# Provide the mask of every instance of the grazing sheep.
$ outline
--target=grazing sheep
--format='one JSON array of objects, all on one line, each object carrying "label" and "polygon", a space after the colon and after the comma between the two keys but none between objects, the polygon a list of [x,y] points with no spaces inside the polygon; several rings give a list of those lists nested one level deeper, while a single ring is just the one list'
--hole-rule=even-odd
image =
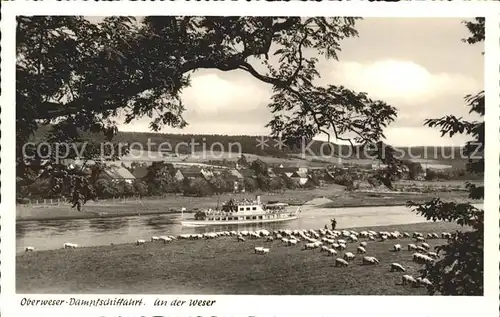
[{"label": "grazing sheep", "polygon": [[369,235],[368,239],[371,241],[375,241],[376,240],[374,236],[373,235]]},{"label": "grazing sheep", "polygon": [[365,256],[364,258],[363,256],[362,263],[365,264],[372,265],[379,264],[379,262],[375,257],[369,256]]},{"label": "grazing sheep", "polygon": [[422,243],[421,246],[422,247],[426,249],[427,250],[431,249],[430,248],[430,246],[426,243]]},{"label": "grazing sheep", "polygon": [[270,242],[274,240],[275,239],[271,236],[267,236],[266,239],[266,241]]},{"label": "grazing sheep", "polygon": [[358,238],[354,235],[352,235],[349,237],[351,242],[357,242],[358,240]]},{"label": "grazing sheep", "polygon": [[337,253],[338,252],[333,249],[328,249],[328,254],[331,255],[336,255]]},{"label": "grazing sheep", "polygon": [[344,260],[349,261],[354,259],[355,257],[355,255],[354,254],[350,252],[346,252],[344,255]]},{"label": "grazing sheep", "polygon": [[423,234],[418,232],[414,232],[413,237],[413,238],[422,237],[423,237]]},{"label": "grazing sheep", "polygon": [[152,236],[151,238],[151,242],[154,242],[159,240],[159,237],[155,236]]},{"label": "grazing sheep", "polygon": [[416,251],[422,253],[427,253],[427,250],[421,246],[417,246]]},{"label": "grazing sheep", "polygon": [[330,249],[326,246],[321,246],[320,251],[320,252],[327,251]]},{"label": "grazing sheep", "polygon": [[269,254],[270,250],[269,248],[263,248],[261,252],[263,254]]},{"label": "grazing sheep", "polygon": [[430,257],[426,255],[418,253],[414,253],[416,254],[413,254],[413,261],[419,264],[422,264],[429,263],[433,262],[433,259]]},{"label": "grazing sheep", "polygon": [[428,238],[426,239],[433,239],[434,238],[432,234],[433,233],[427,233],[426,237]]},{"label": "grazing sheep", "polygon": [[362,254],[366,253],[366,249],[364,247],[360,246],[358,246],[357,251],[358,254]]},{"label": "grazing sheep", "polygon": [[442,239],[449,239],[451,238],[451,234],[447,232],[443,232],[441,235]]},{"label": "grazing sheep", "polygon": [[439,258],[438,257],[438,254],[435,252],[428,252],[427,255],[435,259]]},{"label": "grazing sheep", "polygon": [[29,246],[25,248],[25,252],[33,252],[34,251],[34,247],[30,246]]},{"label": "grazing sheep", "polygon": [[416,239],[417,242],[425,242],[425,238],[421,236],[417,236]]},{"label": "grazing sheep", "polygon": [[263,247],[255,247],[254,250],[255,253],[259,253],[263,252],[264,247],[263,249]]},{"label": "grazing sheep", "polygon": [[77,244],[69,243],[65,243],[64,246],[64,248],[77,248]]},{"label": "grazing sheep", "polygon": [[390,271],[392,272],[396,271],[397,272],[405,272],[405,271],[404,267],[397,263],[391,263],[391,267]]},{"label": "grazing sheep", "polygon": [[237,237],[237,241],[244,242],[245,240],[245,238],[244,237],[240,235],[240,236]]},{"label": "grazing sheep", "polygon": [[381,241],[384,241],[388,239],[388,236],[386,235],[382,235],[381,237]]},{"label": "grazing sheep", "polygon": [[439,235],[436,233],[432,233],[434,239],[439,239]]},{"label": "grazing sheep", "polygon": [[403,235],[403,237],[408,238],[410,238],[411,237],[409,233],[408,232],[404,232]]},{"label": "grazing sheep", "polygon": [[408,251],[410,251],[417,250],[417,246],[414,244],[409,244],[408,247]]},{"label": "grazing sheep", "polygon": [[401,246],[400,244],[396,244],[393,246],[393,250],[396,252],[401,251]]},{"label": "grazing sheep", "polygon": [[361,231],[359,235],[361,236],[359,237],[366,238],[367,238],[369,234],[367,231]]},{"label": "grazing sheep", "polygon": [[402,285],[410,284],[411,285],[415,285],[417,282],[412,276],[408,275],[403,275],[402,278]]},{"label": "grazing sheep", "polygon": [[364,241],[360,243],[360,246],[364,247],[365,249],[367,245],[367,243],[368,242]]},{"label": "grazing sheep", "polygon": [[306,250],[309,249],[313,249],[317,247],[317,245],[313,243],[308,243],[304,245],[304,249]]},{"label": "grazing sheep", "polygon": [[288,241],[288,245],[297,245],[297,243],[298,241],[294,239]]},{"label": "grazing sheep", "polygon": [[340,244],[345,244],[348,242],[344,241],[346,240],[341,239],[337,240],[337,243]]},{"label": "grazing sheep", "polygon": [[164,236],[160,236],[162,237],[159,237],[162,242],[165,243],[172,241],[169,237]]},{"label": "grazing sheep", "polygon": [[136,241],[136,245],[142,245],[146,243],[146,241],[141,239],[139,239]]},{"label": "grazing sheep", "polygon": [[335,267],[346,267],[348,266],[348,262],[343,259],[339,258],[336,258],[335,263]]},{"label": "grazing sheep", "polygon": [[345,250],[347,248],[346,244],[339,244],[339,250]]},{"label": "grazing sheep", "polygon": [[428,287],[434,285],[426,278],[419,278],[418,281],[419,284],[423,285],[428,286]]}]

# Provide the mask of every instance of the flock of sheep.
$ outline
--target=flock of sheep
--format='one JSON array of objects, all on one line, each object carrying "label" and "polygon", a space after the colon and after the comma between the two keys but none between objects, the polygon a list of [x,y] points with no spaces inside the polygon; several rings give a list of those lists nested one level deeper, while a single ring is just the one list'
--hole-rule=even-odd
[{"label": "flock of sheep", "polygon": [[[236,237],[236,241],[243,242],[247,239],[264,239],[268,243],[279,239],[285,246],[297,246],[300,242],[304,242],[303,249],[308,250],[318,249],[322,252],[326,252],[329,256],[336,256],[335,267],[346,267],[355,260],[356,255],[363,255],[361,265],[376,265],[381,264],[376,257],[366,255],[369,241],[377,241],[396,240],[406,238],[412,238],[416,241],[407,245],[407,251],[414,251],[412,259],[416,264],[428,264],[439,258],[438,253],[430,251],[430,247],[426,240],[431,239],[451,239],[451,233],[444,232],[440,235],[433,233],[428,233],[425,237],[422,233],[414,232],[411,236],[408,232],[364,231],[359,232],[354,231],[321,229],[317,230],[280,230],[270,231],[263,229],[255,231],[231,231],[213,232],[202,234],[183,234],[176,236],[153,236],[149,241],[154,242],[169,243],[178,239],[192,240],[205,239],[213,239],[226,236]],[[422,286],[431,287],[432,283],[427,278],[417,277],[405,274],[402,278],[402,285]],[[339,256],[339,252],[346,250],[348,244],[357,243],[362,239],[366,240],[359,242],[355,254],[351,252],[344,252],[343,256]],[[407,270],[399,263],[390,263],[390,271],[403,273]],[[254,253],[265,255],[270,253],[270,247],[258,246],[254,248]],[[392,246],[392,252],[402,252],[402,246],[398,243]],[[62,246],[66,249],[76,249],[78,244],[66,243]],[[147,240],[140,239],[134,244],[139,245],[145,245]],[[34,252],[34,247],[26,247],[25,252]]]}]

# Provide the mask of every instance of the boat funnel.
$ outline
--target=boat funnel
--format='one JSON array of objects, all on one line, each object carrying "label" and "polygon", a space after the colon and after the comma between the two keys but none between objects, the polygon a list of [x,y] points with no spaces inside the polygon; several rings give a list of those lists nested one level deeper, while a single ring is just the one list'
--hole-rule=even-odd
[{"label": "boat funnel", "polygon": [[261,203],[260,199],[260,195],[258,195],[257,194],[256,199],[257,204],[260,204]]}]

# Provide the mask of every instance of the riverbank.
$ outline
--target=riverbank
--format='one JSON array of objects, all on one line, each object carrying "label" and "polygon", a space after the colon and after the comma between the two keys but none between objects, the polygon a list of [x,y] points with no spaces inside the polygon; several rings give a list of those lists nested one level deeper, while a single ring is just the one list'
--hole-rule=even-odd
[{"label": "riverbank", "polygon": [[[147,199],[141,200],[89,202],[81,212],[71,209],[69,204],[53,205],[18,205],[16,209],[16,222],[28,221],[103,218],[125,217],[147,215],[179,214],[182,208],[186,208],[188,212],[200,208],[216,208],[218,197],[198,197],[172,196],[161,199]],[[300,190],[290,191],[278,194],[260,193],[262,201],[278,201],[296,205],[300,205],[315,198],[326,197],[332,201],[320,207],[328,208],[338,208],[378,206],[396,206],[405,205],[407,201],[424,202],[436,197],[439,197],[447,201],[463,202],[470,201],[466,192],[403,193],[379,193],[345,192],[343,186],[330,186],[309,190]],[[220,196],[220,202],[233,198],[240,199],[244,198],[251,199],[255,194],[225,194]]]},{"label": "riverbank", "polygon": [[[62,249],[19,254],[16,258],[16,285],[18,293],[45,293],[62,294],[66,293],[175,294],[198,294],[313,295],[426,295],[426,289],[400,285],[402,273],[391,273],[389,269],[392,262],[398,262],[407,269],[406,273],[417,277],[419,266],[411,261],[412,253],[408,251],[390,252],[394,243],[400,243],[405,250],[407,243],[414,243],[411,239],[381,242],[368,242],[367,255],[374,256],[380,260],[380,266],[363,266],[359,256],[346,268],[334,268],[334,258],[316,250],[303,251],[303,241],[296,247],[286,247],[280,241],[268,242],[248,239],[244,242],[237,242],[235,237],[223,237],[212,240],[178,240],[168,244],[154,243],[138,246],[131,244],[80,248],[72,250]],[[422,233],[452,231],[460,227],[450,223],[437,222],[364,228],[355,228],[358,232],[362,230],[413,232],[417,231]],[[252,251],[257,244],[271,249],[268,255],[257,255]],[[445,240],[437,239],[428,241],[431,247],[441,244]],[[356,252],[357,243],[351,243],[346,251]]]}]

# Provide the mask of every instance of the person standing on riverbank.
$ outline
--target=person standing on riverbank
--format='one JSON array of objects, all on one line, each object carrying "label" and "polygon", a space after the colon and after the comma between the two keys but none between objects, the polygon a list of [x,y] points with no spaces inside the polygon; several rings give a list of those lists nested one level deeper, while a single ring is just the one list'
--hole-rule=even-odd
[{"label": "person standing on riverbank", "polygon": [[335,218],[331,220],[331,224],[332,230],[335,230],[337,223],[336,219]]}]

